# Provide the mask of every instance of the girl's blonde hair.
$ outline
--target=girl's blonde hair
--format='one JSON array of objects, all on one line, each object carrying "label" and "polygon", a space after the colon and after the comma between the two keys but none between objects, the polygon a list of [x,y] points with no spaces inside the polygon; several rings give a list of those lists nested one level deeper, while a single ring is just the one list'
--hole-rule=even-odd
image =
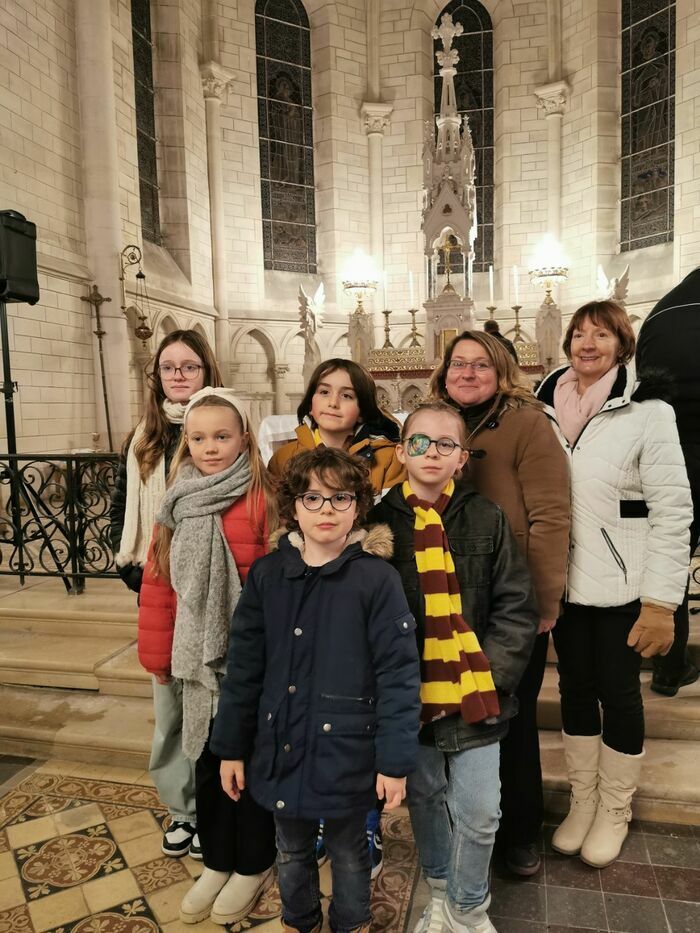
[{"label": "girl's blonde hair", "polygon": [[454,406],[460,407],[449,395],[446,388],[446,376],[455,348],[461,341],[470,340],[480,345],[496,369],[497,381],[496,397],[504,408],[536,407],[543,408],[542,404],[534,397],[530,383],[503,345],[497,338],[480,331],[466,331],[453,339],[446,348],[443,360],[431,376],[429,390],[431,397],[440,399]]},{"label": "girl's blonde hair", "polygon": [[[219,407],[226,408],[233,412],[241,434],[247,434],[246,448],[248,455],[252,477],[246,495],[248,517],[258,534],[263,535],[267,526],[268,535],[277,528],[279,523],[275,490],[272,480],[263,462],[255,433],[250,425],[244,431],[244,422],[238,409],[228,400],[220,396],[208,395],[194,402],[189,409],[188,416],[196,409],[208,407]],[[169,558],[173,532],[168,526],[158,524],[154,536],[153,559],[155,574],[169,580]],[[168,476],[167,486],[171,487],[176,481],[178,473],[184,464],[191,463],[186,436],[186,422],[178,446],[173,458]],[[257,505],[262,495],[264,503],[264,518],[257,514]]]}]

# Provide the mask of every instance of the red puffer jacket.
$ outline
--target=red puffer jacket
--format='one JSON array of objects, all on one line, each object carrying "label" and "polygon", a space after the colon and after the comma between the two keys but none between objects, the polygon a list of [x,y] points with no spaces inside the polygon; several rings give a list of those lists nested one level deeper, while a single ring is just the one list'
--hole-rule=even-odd
[{"label": "red puffer jacket", "polygon": [[[171,656],[176,610],[176,595],[169,581],[153,574],[152,546],[145,566],[139,601],[138,626],[138,651],[139,661],[146,670],[157,676],[166,676],[170,674]],[[222,516],[223,530],[233,556],[242,584],[244,584],[250,567],[255,560],[267,553],[269,549],[267,544],[268,532],[264,517],[264,500],[261,494],[251,516],[247,497],[243,496],[236,500]]]}]

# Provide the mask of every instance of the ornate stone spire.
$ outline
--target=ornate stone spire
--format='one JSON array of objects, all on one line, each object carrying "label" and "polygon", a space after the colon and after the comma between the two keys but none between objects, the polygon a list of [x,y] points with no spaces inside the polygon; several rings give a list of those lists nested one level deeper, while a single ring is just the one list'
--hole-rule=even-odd
[{"label": "ornate stone spire", "polygon": [[445,14],[442,18],[440,27],[434,27],[431,34],[433,39],[441,39],[445,51],[437,51],[436,56],[440,69],[440,75],[443,79],[442,86],[440,114],[436,119],[438,130],[436,162],[440,163],[449,162],[458,155],[460,147],[460,134],[461,118],[457,111],[454,78],[459,57],[457,50],[452,48],[452,40],[463,33],[463,27],[460,23],[454,24],[450,14]]}]

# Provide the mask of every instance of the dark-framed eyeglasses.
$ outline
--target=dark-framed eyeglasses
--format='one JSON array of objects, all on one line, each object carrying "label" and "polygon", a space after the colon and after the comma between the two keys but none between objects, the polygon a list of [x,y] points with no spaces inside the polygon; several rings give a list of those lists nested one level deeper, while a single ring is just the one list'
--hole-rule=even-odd
[{"label": "dark-framed eyeglasses", "polygon": [[325,497],[318,493],[309,492],[295,497],[301,501],[305,509],[312,512],[319,512],[327,501],[331,506],[335,511],[343,512],[349,510],[353,502],[357,500],[357,496],[349,493],[342,492],[336,493],[329,497]]},{"label": "dark-framed eyeglasses", "polygon": [[203,365],[191,362],[182,364],[179,368],[170,364],[161,364],[158,368],[161,379],[168,381],[174,379],[179,371],[183,379],[192,378],[197,376],[200,370],[204,369]]},{"label": "dark-framed eyeglasses", "polygon": [[485,360],[470,361],[459,359],[451,359],[447,368],[459,371],[469,369],[476,373],[484,373],[492,369],[493,369],[493,364]]},{"label": "dark-framed eyeglasses", "polygon": [[463,449],[462,446],[450,438],[444,437],[435,439],[423,434],[412,434],[406,441],[406,451],[410,457],[414,457],[423,455],[427,453],[431,445],[434,444],[439,455],[447,457],[451,455],[455,449]]}]

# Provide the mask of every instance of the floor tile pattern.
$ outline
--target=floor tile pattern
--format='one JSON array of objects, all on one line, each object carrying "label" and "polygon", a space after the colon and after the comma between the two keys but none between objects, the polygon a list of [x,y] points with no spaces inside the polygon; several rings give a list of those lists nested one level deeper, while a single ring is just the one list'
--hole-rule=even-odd
[{"label": "floor tile pattern", "polygon": [[[91,778],[89,766],[75,765],[72,773],[49,762],[15,784],[0,799],[0,933],[149,933],[195,929],[203,933],[223,929],[207,921],[193,927],[184,926],[178,919],[181,899],[201,870],[201,866],[190,858],[170,859],[159,850],[167,816],[152,785]],[[405,813],[384,816],[386,867],[373,888],[373,932],[382,933],[405,930],[418,877],[418,866],[408,818]],[[236,931],[256,928],[256,933],[280,930],[278,890],[274,885],[260,901],[252,915],[229,929]],[[321,869],[321,887],[326,904],[331,891],[331,872],[328,864]]]}]

